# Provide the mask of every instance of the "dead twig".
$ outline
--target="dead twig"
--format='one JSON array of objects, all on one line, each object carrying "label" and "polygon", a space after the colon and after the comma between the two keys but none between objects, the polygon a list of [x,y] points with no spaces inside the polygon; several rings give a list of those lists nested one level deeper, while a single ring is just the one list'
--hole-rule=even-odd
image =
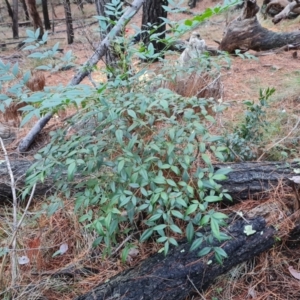
[{"label": "dead twig", "polygon": [[[11,182],[11,187],[13,199],[13,234],[11,239],[7,247],[8,248],[12,246],[11,256],[12,266],[12,286],[14,286],[17,278],[17,269],[16,248],[16,238],[17,232],[23,221],[25,217],[33,197],[36,185],[33,186],[30,197],[27,203],[26,207],[22,216],[19,222],[17,220],[17,204],[16,186],[14,177],[9,159],[6,149],[3,142],[2,138],[0,138],[0,142],[2,150],[4,154],[8,172],[10,176]],[[3,286],[3,271],[7,256],[6,253],[3,257],[0,272],[0,285]]]}]

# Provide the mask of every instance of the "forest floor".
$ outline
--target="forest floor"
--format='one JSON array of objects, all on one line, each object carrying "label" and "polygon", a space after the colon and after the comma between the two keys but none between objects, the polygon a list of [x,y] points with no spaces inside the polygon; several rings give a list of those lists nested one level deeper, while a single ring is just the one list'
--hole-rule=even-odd
[{"label": "forest floor", "polygon": [[[100,247],[91,250],[90,246],[95,236],[85,229],[74,214],[74,202],[66,202],[64,210],[59,211],[50,217],[39,214],[41,203],[36,201],[31,212],[34,217],[30,218],[19,236],[25,252],[32,264],[20,266],[21,286],[33,287],[28,294],[28,288],[24,288],[18,299],[72,299],[127,268],[135,265],[159,249],[158,245],[151,243],[141,245],[135,240],[131,241],[140,252],[133,260],[124,264],[119,255],[102,260]],[[259,56],[255,59],[246,59],[231,56],[231,69],[222,69],[222,83],[224,87],[223,102],[228,104],[228,109],[222,113],[223,126],[232,128],[243,118],[245,111],[244,100],[258,101],[260,89],[275,88],[277,92],[271,97],[268,119],[272,124],[269,145],[290,133],[300,115],[300,54],[295,58],[290,51],[281,53]],[[296,270],[300,270],[299,248],[289,249],[280,245],[252,260],[235,267],[231,272],[220,277],[209,289],[193,299],[221,300],[258,299],[288,299],[295,300],[300,298],[299,281],[291,276],[287,266],[292,265]],[[49,47],[59,41],[65,52],[72,50],[76,58],[76,64],[83,64],[92,54],[97,41],[96,25],[75,29],[75,42],[71,45],[66,45],[65,32],[60,32],[50,35]],[[199,32],[209,46],[218,47],[214,40],[221,40],[226,23],[237,17],[240,11],[233,11],[228,13],[214,16],[199,27]],[[274,26],[270,17],[266,19],[259,15],[260,25],[277,32],[287,32],[300,29],[300,17],[293,20],[285,20]],[[60,269],[68,266],[83,266],[97,268],[97,274],[82,276],[83,273],[71,279],[51,275],[52,271]],[[95,6],[87,4],[84,8],[84,17],[75,5],[72,6],[73,17],[77,19],[73,26],[80,26],[94,22]],[[46,86],[52,86],[60,84],[67,85],[77,70],[72,69],[64,72],[46,73]],[[5,62],[18,62],[22,68],[32,69],[32,64],[25,54],[20,58],[16,59],[11,56],[21,53],[8,44],[8,49],[0,53],[0,58]],[[292,149],[291,143],[282,144],[280,149],[268,154],[268,159],[283,159],[282,152],[286,152],[292,158],[299,157],[299,145]],[[197,14],[224,1],[201,0],[192,12]],[[93,73],[94,82],[102,82],[107,79],[101,71],[104,66],[104,62],[99,62],[97,71]],[[53,118],[48,126],[53,130],[53,126],[61,126],[65,117],[74,111],[70,110],[57,118]],[[130,23],[127,35],[133,34],[132,25],[140,27],[142,13],[140,10]],[[64,242],[68,242],[69,249],[64,255],[52,257],[53,252]],[[6,27],[0,26],[0,42],[11,41],[11,34]],[[18,141],[27,133],[32,123],[28,123],[25,128],[19,130]],[[55,7],[57,18],[65,18],[62,5]],[[185,14],[176,14],[168,17],[174,20],[190,18]],[[300,137],[299,127],[289,136],[289,140]],[[55,28],[55,32],[64,30],[65,26],[62,20]],[[8,207],[1,212],[1,218],[6,214],[11,218]],[[0,236],[8,225],[0,224]],[[25,28],[21,27],[21,35],[25,38]],[[46,251],[34,250],[25,250],[34,248],[48,249]],[[41,147],[47,138],[40,137]],[[10,270],[6,269],[5,277],[9,278]],[[87,77],[82,83],[91,84]],[[5,245],[6,241],[2,239],[0,246]],[[15,145],[8,150],[14,152]],[[46,127],[44,134],[50,131]]]}]

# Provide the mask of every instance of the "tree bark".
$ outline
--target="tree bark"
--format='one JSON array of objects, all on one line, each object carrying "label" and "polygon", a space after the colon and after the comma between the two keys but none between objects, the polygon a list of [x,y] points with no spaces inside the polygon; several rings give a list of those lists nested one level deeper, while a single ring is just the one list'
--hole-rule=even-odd
[{"label": "tree bark", "polygon": [[[226,167],[229,167],[233,170],[227,175],[228,179],[221,182],[223,188],[228,190],[228,193],[232,195],[233,201],[228,204],[233,204],[239,201],[251,198],[256,199],[261,199],[267,197],[269,193],[281,182],[288,185],[291,182],[287,179],[298,174],[293,171],[300,168],[300,163],[293,162],[291,163],[269,162],[249,162],[247,163],[240,163],[220,164],[214,165],[215,170]],[[19,191],[23,189],[26,173],[32,164],[32,162],[25,160],[11,160],[11,162],[13,173],[17,179],[17,188]],[[11,196],[10,179],[4,161],[0,165],[0,190],[1,200],[5,198],[10,200]],[[38,195],[42,195],[53,186],[53,180],[48,178],[47,182],[37,184],[35,193]]]},{"label": "tree bark", "polygon": [[[165,49],[165,45],[161,40],[165,38],[166,24],[161,18],[167,18],[167,13],[163,7],[168,5],[168,0],[146,0],[143,5],[142,28],[142,33],[141,37],[144,44],[147,46],[152,43],[154,47],[155,53],[159,53]],[[151,40],[151,35],[153,34],[157,35],[158,41],[157,39]]]},{"label": "tree bark", "polygon": [[232,53],[237,49],[246,50],[264,51],[282,47],[291,44],[300,44],[300,32],[298,31],[287,33],[279,33],[273,32],[261,26],[258,21],[256,15],[259,10],[255,0],[246,0],[241,16],[230,23],[227,27],[223,38],[218,49]]},{"label": "tree bark", "polygon": [[42,0],[42,6],[44,21],[44,25],[46,30],[50,30],[51,28],[51,26],[49,16],[48,5],[48,1],[46,0]]},{"label": "tree bark", "polygon": [[18,0],[13,0],[13,17],[12,22],[13,22],[12,26],[13,36],[14,39],[18,39],[19,37],[19,33],[18,16]]},{"label": "tree bark", "polygon": [[25,20],[28,21],[30,20],[28,11],[27,6],[25,0],[21,0],[22,5],[24,10],[25,16]]},{"label": "tree bark", "polygon": [[12,20],[12,23],[14,21],[13,18],[13,11],[10,4],[8,0],[5,0],[5,2],[7,6],[7,10],[9,15]]},{"label": "tree bark", "polygon": [[72,44],[74,40],[74,33],[72,19],[71,9],[70,0],[64,0],[64,8],[66,21],[67,35],[68,44]]},{"label": "tree bark", "polygon": [[242,163],[238,163],[218,164],[214,165],[215,170],[226,167],[229,167],[233,170],[227,175],[228,179],[220,183],[224,189],[228,189],[229,193],[231,194],[234,201],[246,200],[250,197],[257,199],[265,198],[269,193],[272,190],[282,181],[283,185],[289,183],[288,178],[298,175],[293,170],[300,168],[300,163],[296,162],[244,162]]},{"label": "tree bark", "polygon": [[40,28],[40,32],[39,39],[41,39],[44,33],[44,31],[42,21],[38,12],[37,9],[35,0],[25,0],[27,5],[28,11],[31,17],[34,28],[34,30],[38,30],[36,29]]},{"label": "tree bark", "polygon": [[[240,263],[248,260],[269,249],[274,245],[276,230],[271,226],[267,226],[263,217],[257,217],[251,220],[240,219],[233,222],[225,229],[226,233],[232,238],[225,242],[214,242],[213,247],[221,247],[227,253],[228,258],[224,260],[222,265],[218,264],[211,253],[201,258],[198,256],[199,250],[209,246],[205,241],[201,244],[200,248],[194,251],[189,251],[191,245],[186,241],[182,241],[178,247],[172,249],[165,258],[163,254],[156,254],[151,257],[132,269],[126,270],[112,278],[106,283],[101,284],[86,294],[78,297],[77,300],[100,300],[108,299],[115,300],[119,299],[126,300],[135,300],[184,299],[188,296],[196,294],[195,288],[200,291],[205,290],[214,280],[218,276],[228,271],[233,267]],[[256,232],[252,235],[247,236],[244,232],[246,225],[251,226]],[[205,230],[200,230],[205,234]]]}]

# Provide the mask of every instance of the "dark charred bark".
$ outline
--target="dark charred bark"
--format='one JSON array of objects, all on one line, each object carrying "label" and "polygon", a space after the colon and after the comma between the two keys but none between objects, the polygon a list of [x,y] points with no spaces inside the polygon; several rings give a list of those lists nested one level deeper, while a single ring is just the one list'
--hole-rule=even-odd
[{"label": "dark charred bark", "polygon": [[214,165],[215,170],[226,167],[229,167],[233,170],[227,175],[228,179],[220,183],[224,189],[227,189],[235,201],[243,200],[251,198],[258,199],[265,198],[271,190],[272,190],[282,181],[284,185],[289,182],[288,178],[295,176],[294,170],[300,167],[300,163],[294,162],[288,162],[284,163],[280,162],[247,162],[243,163],[238,163],[220,164]]},{"label": "dark charred bark", "polygon": [[[267,196],[280,182],[287,185],[290,181],[287,179],[295,175],[294,170],[300,168],[300,163],[260,162],[249,162],[247,163],[218,164],[214,166],[215,170],[226,167],[229,167],[233,170],[227,175],[228,179],[224,181],[220,182],[225,189],[227,189],[229,194],[232,195],[234,201],[228,204],[232,204],[238,201],[251,198],[256,199],[261,199]],[[12,168],[17,179],[17,189],[20,190],[24,188],[24,181],[26,173],[32,164],[30,161],[16,160],[11,160]],[[0,192],[1,198],[11,198],[10,178],[4,162],[0,166]],[[53,181],[50,177],[45,184],[39,183],[36,188],[36,194],[41,195],[53,185]],[[28,136],[32,136],[36,132],[33,127],[33,133]],[[39,133],[39,129],[37,126],[37,130]]]},{"label": "dark charred bark", "polygon": [[246,0],[241,16],[230,23],[226,29],[224,36],[220,44],[219,49],[233,54],[236,49],[262,51],[269,50],[282,47],[290,44],[294,45],[300,43],[300,32],[298,31],[287,33],[279,33],[273,32],[261,26],[258,21],[256,15],[259,10],[255,0]]},{"label": "dark charred bark", "polygon": [[46,30],[50,30],[51,28],[51,26],[49,16],[48,5],[48,1],[46,0],[42,0],[42,6],[44,21],[44,25]]},{"label": "dark charred bark", "polygon": [[[167,12],[164,10],[163,5],[165,6],[169,5],[167,0],[146,0],[143,6],[142,27],[142,40],[146,47],[151,43],[152,43],[154,47],[155,53],[159,53],[165,49],[165,43],[161,41],[165,38],[166,25],[161,18],[167,18]],[[151,34],[157,35],[157,39],[151,40]]]},{"label": "dark charred bark", "polygon": [[[205,247],[210,246],[205,241],[201,244],[200,248],[192,252],[189,251],[190,245],[187,241],[182,241],[178,247],[172,249],[165,258],[163,254],[156,254],[143,262],[138,266],[132,269],[127,270],[112,278],[106,283],[100,285],[88,293],[77,298],[77,300],[95,300],[113,299],[134,300],[183,299],[196,293],[195,287],[201,292],[211,285],[216,277],[228,271],[236,265],[250,259],[263,252],[269,249],[274,245],[276,231],[272,226],[267,226],[265,221],[261,216],[248,221],[242,220],[233,221],[224,231],[232,238],[224,243],[214,242],[213,246],[223,248],[229,257],[224,260],[222,265],[218,264],[212,253],[200,258],[197,253]],[[252,235],[247,236],[244,232],[245,225],[251,225],[256,232]],[[206,263],[211,260],[210,264]]]},{"label": "dark charred bark", "polygon": [[34,28],[34,30],[38,30],[36,29],[40,28],[40,32],[39,39],[41,39],[44,33],[44,31],[42,21],[38,12],[37,9],[35,0],[25,0],[26,2],[26,3],[30,17],[31,17]]},{"label": "dark charred bark", "polygon": [[67,35],[68,44],[72,44],[74,40],[74,33],[72,20],[72,16],[71,9],[70,0],[64,0],[64,5],[65,15],[66,21]]},{"label": "dark charred bark", "polygon": [[13,15],[12,24],[13,22],[12,26],[13,36],[14,39],[18,39],[19,37],[19,32],[18,15],[18,0],[13,0]]},{"label": "dark charred bark", "polygon": [[24,10],[25,16],[25,20],[28,21],[30,20],[29,14],[25,0],[21,0],[22,5]]}]

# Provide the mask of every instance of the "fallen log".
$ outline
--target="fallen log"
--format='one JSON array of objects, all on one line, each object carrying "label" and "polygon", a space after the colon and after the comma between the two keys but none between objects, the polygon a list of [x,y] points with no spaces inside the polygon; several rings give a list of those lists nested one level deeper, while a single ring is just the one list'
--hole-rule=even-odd
[{"label": "fallen log", "polygon": [[[300,168],[300,163],[296,162],[246,162],[244,163],[236,163],[218,164],[214,165],[216,170],[222,168],[227,167],[233,170],[227,175],[228,179],[221,182],[223,188],[228,190],[235,202],[242,200],[249,199],[249,197],[256,199],[260,199],[266,197],[270,191],[276,187],[280,181],[287,183],[290,181],[287,179],[298,174],[293,170]],[[28,170],[31,166],[33,162],[26,160],[10,160],[11,166],[16,182],[16,187],[18,192],[21,192],[24,187],[25,177]],[[10,183],[10,179],[5,162],[0,160],[0,202],[12,197]],[[38,195],[46,195],[54,185],[53,179],[49,178],[45,182],[37,184],[35,194]]]},{"label": "fallen log", "polygon": [[[271,248],[275,242],[274,237],[277,231],[271,226],[267,226],[263,217],[257,217],[251,220],[247,220],[241,219],[233,221],[229,227],[224,231],[232,238],[225,242],[214,242],[213,247],[221,247],[226,252],[228,257],[224,260],[222,265],[217,263],[212,253],[200,258],[197,253],[205,247],[211,247],[205,242],[202,243],[200,248],[194,251],[189,251],[190,247],[189,243],[185,241],[180,243],[178,247],[172,249],[165,258],[161,253],[155,255],[144,261],[138,266],[132,269],[126,270],[112,278],[108,282],[101,284],[86,294],[78,297],[77,300],[111,299],[136,300],[142,299],[146,300],[163,299],[183,299],[196,293],[196,289],[200,291],[206,289],[214,280],[218,276],[228,271],[237,264],[250,259],[263,252]],[[255,233],[251,235],[245,234],[245,226],[251,226]]]},{"label": "fallen log", "polygon": [[261,26],[257,19],[256,13],[260,10],[255,0],[246,0],[244,7],[240,16],[229,24],[226,29],[222,40],[218,49],[232,53],[237,49],[245,51],[249,50],[262,51],[278,48],[288,45],[300,44],[300,31],[298,31],[287,33],[279,33],[273,32]]}]

